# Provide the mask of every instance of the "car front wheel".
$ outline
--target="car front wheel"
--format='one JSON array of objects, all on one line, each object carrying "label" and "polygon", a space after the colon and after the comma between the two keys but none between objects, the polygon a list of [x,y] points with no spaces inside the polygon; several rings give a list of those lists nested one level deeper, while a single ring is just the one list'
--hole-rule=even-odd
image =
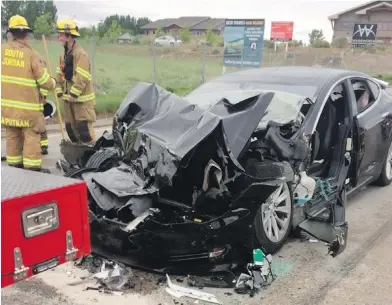
[{"label": "car front wheel", "polygon": [[256,238],[261,248],[268,253],[272,254],[279,250],[286,241],[291,231],[293,214],[293,198],[290,183],[283,183],[261,206],[257,213],[254,224],[255,226],[255,232]]},{"label": "car front wheel", "polygon": [[376,182],[377,185],[382,186],[386,186],[390,184],[391,184],[392,180],[392,142],[391,142],[385,159],[383,165],[381,173],[377,181]]}]

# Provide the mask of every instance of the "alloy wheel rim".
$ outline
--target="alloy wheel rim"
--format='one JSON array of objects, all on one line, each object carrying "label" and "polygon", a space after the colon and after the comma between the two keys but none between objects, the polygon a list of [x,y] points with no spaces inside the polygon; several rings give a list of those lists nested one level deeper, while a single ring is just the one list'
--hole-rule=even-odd
[{"label": "alloy wheel rim", "polygon": [[291,197],[289,187],[287,183],[284,183],[268,198],[266,202],[262,204],[261,208],[262,218],[263,227],[267,237],[271,241],[277,243],[281,241],[285,236],[289,228],[290,219],[292,211],[291,206]]},{"label": "alloy wheel rim", "polygon": [[386,168],[385,167],[386,172],[386,176],[388,180],[391,180],[392,178],[392,142],[391,144],[388,151],[387,157]]}]

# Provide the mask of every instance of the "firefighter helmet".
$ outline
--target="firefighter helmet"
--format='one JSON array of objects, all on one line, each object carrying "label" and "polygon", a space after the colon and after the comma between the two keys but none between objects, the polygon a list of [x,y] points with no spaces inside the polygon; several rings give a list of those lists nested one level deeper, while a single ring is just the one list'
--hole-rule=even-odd
[{"label": "firefighter helmet", "polygon": [[27,22],[25,18],[19,15],[14,15],[9,19],[9,23],[8,30],[9,31],[17,30],[22,31],[32,32],[32,29],[29,27]]},{"label": "firefighter helmet", "polygon": [[73,36],[80,37],[80,35],[78,31],[79,30],[75,23],[75,22],[70,19],[65,19],[57,22],[56,27],[56,29],[58,33],[62,33],[69,34]]}]

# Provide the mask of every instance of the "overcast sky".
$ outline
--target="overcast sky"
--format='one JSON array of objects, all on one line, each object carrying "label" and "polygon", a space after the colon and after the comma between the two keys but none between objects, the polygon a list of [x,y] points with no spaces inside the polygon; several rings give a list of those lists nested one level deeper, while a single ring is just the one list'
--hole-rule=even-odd
[{"label": "overcast sky", "polygon": [[182,16],[205,16],[221,18],[245,18],[266,19],[265,39],[269,39],[270,33],[271,21],[294,21],[294,39],[307,40],[309,32],[314,28],[322,29],[328,41],[332,39],[332,29],[328,17],[333,14],[370,1],[340,0],[275,0],[248,0],[244,1],[232,0],[138,0],[121,1],[117,0],[69,1],[54,1],[58,8],[58,18],[71,17],[78,22],[80,27],[95,24],[110,14],[128,15],[139,17],[147,16],[152,20],[164,18],[174,18]]}]

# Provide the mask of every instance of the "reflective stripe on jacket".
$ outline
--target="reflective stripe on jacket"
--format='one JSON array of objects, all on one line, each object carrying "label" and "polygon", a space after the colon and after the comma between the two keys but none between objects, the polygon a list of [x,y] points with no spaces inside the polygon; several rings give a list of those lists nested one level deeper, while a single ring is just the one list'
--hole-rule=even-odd
[{"label": "reflective stripe on jacket", "polygon": [[38,53],[29,46],[26,42],[19,40],[14,40],[11,42],[2,46],[1,55],[2,64],[1,79],[1,113],[3,125],[19,127],[27,127],[26,122],[33,126],[37,124],[36,120],[41,120],[43,108],[43,100],[40,94],[40,89],[53,90],[55,85],[54,80],[50,76],[45,66]]},{"label": "reflective stripe on jacket", "polygon": [[68,100],[69,96],[74,97],[76,103],[88,103],[94,105],[96,103],[91,72],[90,65],[90,61],[88,55],[84,49],[76,42],[75,43],[72,50],[73,58],[73,76],[71,81],[66,81],[61,68],[64,64],[64,54],[61,55],[60,60],[60,66],[56,68],[56,77],[57,85],[55,90],[57,94],[63,94],[63,98]]}]

